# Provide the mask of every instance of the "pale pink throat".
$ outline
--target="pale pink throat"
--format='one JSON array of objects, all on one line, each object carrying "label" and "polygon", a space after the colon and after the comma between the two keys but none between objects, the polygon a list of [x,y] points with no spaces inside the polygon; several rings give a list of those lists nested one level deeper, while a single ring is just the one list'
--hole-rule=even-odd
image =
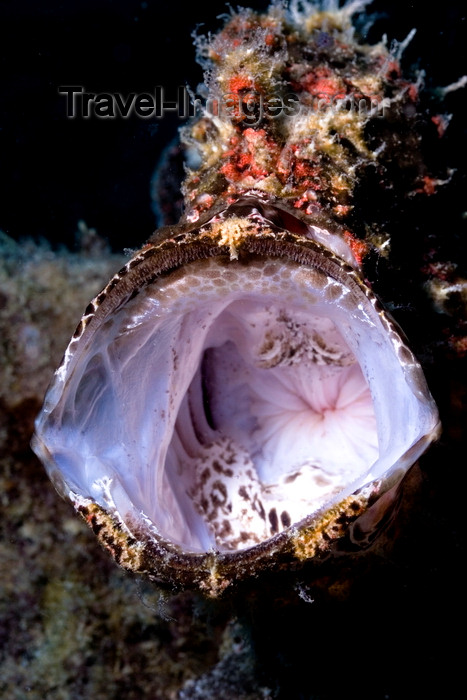
[{"label": "pale pink throat", "polygon": [[215,549],[226,551],[252,547],[371,482],[407,467],[405,453],[438,421],[418,364],[365,289],[355,284],[348,286],[325,272],[278,257],[228,261],[222,256],[193,262],[142,288],[140,293],[96,324],[94,331],[71,344],[65,365],[59,370],[37,425],[35,448],[54,475],[59,470],[63,488],[71,498],[91,499],[129,524],[139,517],[154,534],[191,552]]}]

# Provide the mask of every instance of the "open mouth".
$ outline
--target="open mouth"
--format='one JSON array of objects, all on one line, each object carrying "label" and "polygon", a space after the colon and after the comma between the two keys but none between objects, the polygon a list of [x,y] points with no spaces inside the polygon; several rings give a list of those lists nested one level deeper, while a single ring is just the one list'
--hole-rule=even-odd
[{"label": "open mouth", "polygon": [[364,285],[336,258],[320,254],[318,243],[276,245],[257,237],[243,241],[238,259],[231,259],[222,248],[211,243],[209,254],[191,253],[180,263],[154,275],[151,261],[131,266],[95,311],[86,329],[71,343],[36,425],[35,448],[67,496],[88,498],[115,514],[129,526],[138,516],[155,535],[187,552],[231,552],[255,546],[338,502],[365,485],[404,470],[414,461],[414,446],[437,425],[437,415],[420,368],[398,332]]},{"label": "open mouth", "polygon": [[[171,512],[183,505],[183,514],[190,513],[191,525],[181,537],[180,531],[172,531],[169,536],[184,546],[233,550],[257,544],[319,509],[370,468],[379,455],[376,422],[370,390],[356,358],[339,327],[339,320],[326,315],[326,304],[301,300],[294,271],[281,261],[222,267],[212,261],[204,266],[204,273],[216,280],[219,292],[179,318],[176,348],[185,377],[174,369],[171,394],[179,387],[180,397],[171,411],[176,420],[169,425],[170,441],[163,459],[168,483],[176,499]],[[255,278],[259,283],[256,291],[247,289]]]}]

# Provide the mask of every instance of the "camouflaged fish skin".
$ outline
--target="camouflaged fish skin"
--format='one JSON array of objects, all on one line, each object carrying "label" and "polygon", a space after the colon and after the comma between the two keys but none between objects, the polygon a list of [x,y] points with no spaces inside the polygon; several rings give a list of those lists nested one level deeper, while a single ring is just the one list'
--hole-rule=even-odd
[{"label": "camouflaged fish skin", "polygon": [[[396,506],[402,477],[439,433],[438,413],[419,364],[400,330],[361,276],[361,264],[369,246],[351,228],[355,187],[370,169],[381,168],[387,143],[370,128],[375,120],[387,120],[396,133],[416,99],[417,86],[402,79],[397,57],[382,43],[372,46],[357,41],[351,18],[365,3],[318,7],[293,1],[287,10],[273,5],[263,16],[246,9],[232,15],[217,36],[197,43],[206,68],[206,102],[200,115],[182,130],[189,169],[183,186],[186,208],[179,225],[161,228],[88,305],[55,376],[37,420],[33,446],[61,494],[70,499],[120,566],[178,587],[195,587],[214,597],[233,584],[269,570],[289,569],[328,550],[344,534],[362,546],[375,536],[386,514]],[[409,134],[407,144],[419,161],[416,141]]]}]

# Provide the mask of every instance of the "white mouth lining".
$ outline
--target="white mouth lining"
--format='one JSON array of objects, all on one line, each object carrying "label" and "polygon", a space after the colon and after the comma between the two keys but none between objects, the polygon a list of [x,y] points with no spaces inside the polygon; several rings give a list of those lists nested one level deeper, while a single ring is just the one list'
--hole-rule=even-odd
[{"label": "white mouth lining", "polygon": [[[294,307],[312,309],[317,316],[331,317],[347,347],[356,358],[370,387],[377,425],[380,456],[341,488],[334,501],[396,467],[399,459],[425,431],[428,411],[416,398],[406,381],[404,371],[378,315],[363,294],[351,304],[342,302],[350,292],[320,272],[279,260],[249,264],[246,268],[235,262],[224,268],[214,259],[186,265],[182,273],[150,286],[94,333],[91,354],[77,353],[67,375],[52,388],[47,411],[37,420],[38,438],[55,470],[58,465],[68,488],[106,507],[108,500],[102,490],[103,479],[109,484],[121,519],[136,511],[142,511],[159,534],[191,551],[201,551],[218,545],[197,511],[186,506],[189,486],[175,487],[177,467],[169,448],[183,402],[207,345],[212,318],[219,317],[226,307],[257,294],[266,304],[279,297],[281,308]],[[180,341],[191,348],[188,353],[179,352]],[[326,292],[332,285],[333,293],[326,298]],[[141,386],[152,390],[141,393]],[[323,277],[316,286],[317,275]]]}]

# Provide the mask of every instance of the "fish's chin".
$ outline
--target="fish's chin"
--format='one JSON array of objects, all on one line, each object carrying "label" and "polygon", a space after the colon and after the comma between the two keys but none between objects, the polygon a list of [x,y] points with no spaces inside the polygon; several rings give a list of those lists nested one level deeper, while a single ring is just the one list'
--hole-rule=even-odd
[{"label": "fish's chin", "polygon": [[234,552],[257,546],[306,525],[350,495],[383,482],[391,485],[416,459],[437,432],[438,416],[421,370],[397,328],[353,269],[317,244],[286,233],[282,238],[258,235],[222,241],[190,238],[142,250],[91,304],[68,349],[37,422],[34,447],[61,490],[76,503],[94,503],[131,531],[143,524],[149,535],[184,552]]}]

